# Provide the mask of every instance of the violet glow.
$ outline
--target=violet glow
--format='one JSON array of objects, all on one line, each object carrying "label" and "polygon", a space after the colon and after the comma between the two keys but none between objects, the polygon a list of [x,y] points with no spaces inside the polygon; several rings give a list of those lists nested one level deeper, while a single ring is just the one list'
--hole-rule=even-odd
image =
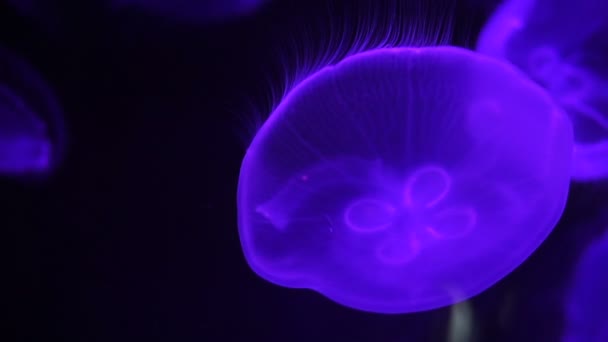
[{"label": "violet glow", "polygon": [[39,175],[48,174],[56,165],[60,161],[64,143],[63,125],[61,112],[52,92],[33,69],[22,60],[5,49],[0,49],[0,174],[9,175]]},{"label": "violet glow", "polygon": [[549,91],[568,113],[573,121],[575,140],[573,171],[573,179],[583,181],[591,181],[608,177],[608,69],[605,62],[608,53],[608,2],[601,0],[583,0],[579,1],[559,0],[507,0],[496,11],[483,30],[478,43],[478,50],[483,53],[512,62]]},{"label": "violet glow", "polygon": [[459,48],[450,47],[383,48],[352,55],[309,76],[290,90],[256,135],[248,149],[241,168],[237,202],[240,237],[246,259],[254,272],[271,282],[288,287],[312,289],[345,306],[380,313],[408,313],[450,305],[481,293],[521,264],[546,238],[562,214],[569,187],[573,139],[569,120],[546,92],[508,64]]},{"label": "violet glow", "polygon": [[603,235],[589,246],[581,257],[574,273],[566,304],[566,327],[564,342],[601,342],[608,341],[608,314],[605,309],[608,304],[608,271],[608,230]]}]

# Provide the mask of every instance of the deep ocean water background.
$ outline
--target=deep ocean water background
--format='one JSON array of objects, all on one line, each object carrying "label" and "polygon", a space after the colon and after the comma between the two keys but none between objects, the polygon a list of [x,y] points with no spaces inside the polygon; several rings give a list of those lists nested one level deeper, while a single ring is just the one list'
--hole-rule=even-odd
[{"label": "deep ocean water background", "polygon": [[[263,281],[251,272],[243,258],[235,222],[235,191],[244,148],[238,137],[242,98],[263,98],[267,71],[277,64],[272,44],[290,32],[302,28],[325,7],[326,1],[275,0],[255,15],[222,24],[204,26],[184,25],[158,17],[100,10],[99,1],[45,1],[48,10],[38,10],[24,16],[0,1],[0,42],[25,58],[49,81],[64,108],[70,142],[63,166],[44,183],[0,179],[0,231],[5,264],[3,278],[2,309],[9,318],[5,341],[252,341],[447,341],[451,308],[406,315],[378,315],[344,308],[311,291],[285,289]],[[608,183],[573,184],[565,214],[546,242],[518,269],[484,293],[467,302],[473,314],[472,328],[477,341],[560,341],[563,316],[563,298],[575,263],[587,244],[602,233],[608,216],[602,214],[608,204]],[[475,37],[495,6],[489,0],[456,1],[453,44],[473,48]],[[350,0],[334,1],[338,9]]]}]

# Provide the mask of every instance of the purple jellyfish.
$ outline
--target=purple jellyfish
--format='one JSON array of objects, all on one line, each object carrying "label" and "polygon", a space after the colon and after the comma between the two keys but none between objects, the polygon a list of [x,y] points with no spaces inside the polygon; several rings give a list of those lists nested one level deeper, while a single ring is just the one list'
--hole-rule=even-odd
[{"label": "purple jellyfish", "polygon": [[265,280],[287,287],[312,289],[341,304],[361,310],[383,313],[408,313],[441,307],[469,298],[487,289],[523,262],[550,233],[562,213],[569,188],[572,142],[571,122],[545,91],[508,64],[462,49],[450,47],[384,48],[357,54],[315,73],[291,89],[254,138],[242,162],[237,198],[239,231],[245,256],[251,268]]},{"label": "purple jellyfish", "polygon": [[0,49],[0,174],[9,175],[43,175],[51,171],[59,160],[63,146],[63,133],[60,109],[51,91],[36,73],[21,59],[4,49]]},{"label": "purple jellyfish", "polygon": [[603,342],[608,341],[608,313],[606,309],[608,305],[608,263],[608,230],[602,237],[591,244],[583,254],[576,268],[566,301],[566,327],[564,342]]},{"label": "purple jellyfish", "polygon": [[173,18],[180,19],[187,22],[202,23],[242,16],[252,13],[264,4],[268,0],[108,0],[112,7],[121,9],[124,8],[131,8],[140,9],[150,13],[154,13]]},{"label": "purple jellyfish", "polygon": [[604,0],[506,0],[498,9],[482,31],[478,44],[478,51],[496,57],[512,62],[549,91],[570,116],[573,123],[575,142],[573,168],[573,178],[582,182],[608,178],[608,65],[605,60],[608,56],[608,2]]}]

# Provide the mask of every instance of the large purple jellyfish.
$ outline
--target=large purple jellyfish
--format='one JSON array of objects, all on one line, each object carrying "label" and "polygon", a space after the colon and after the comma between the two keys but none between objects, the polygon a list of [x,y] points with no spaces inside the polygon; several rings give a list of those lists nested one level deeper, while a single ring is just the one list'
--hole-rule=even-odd
[{"label": "large purple jellyfish", "polygon": [[608,2],[604,0],[506,0],[496,11],[483,30],[478,43],[478,51],[510,61],[522,69],[532,78],[547,89],[567,111],[573,122],[575,142],[573,169],[573,179],[583,181],[608,178],[608,65],[605,61],[608,57]]},{"label": "large purple jellyfish", "polygon": [[159,14],[167,17],[180,19],[187,22],[200,23],[213,22],[213,21],[246,15],[253,12],[267,2],[267,0],[109,0],[111,5],[115,8],[134,8],[143,10],[150,13]]},{"label": "large purple jellyfish", "polygon": [[608,261],[608,230],[604,235],[590,245],[584,253],[577,266],[566,302],[567,327],[565,333],[564,342],[603,342],[608,341],[608,313],[606,309],[608,305]]},{"label": "large purple jellyfish", "polygon": [[43,175],[51,171],[59,160],[63,146],[63,127],[61,111],[51,91],[36,73],[23,60],[4,49],[0,48],[0,174],[9,175]]},{"label": "large purple jellyfish", "polygon": [[518,266],[541,244],[561,216],[569,189],[572,136],[569,120],[547,93],[508,64],[462,49],[449,47],[389,48],[359,53],[315,73],[291,90],[255,136],[243,160],[238,190],[238,220],[242,246],[248,263],[258,275],[281,286],[313,289],[339,303],[352,308],[381,313],[402,313],[420,311],[452,304],[482,292]]}]

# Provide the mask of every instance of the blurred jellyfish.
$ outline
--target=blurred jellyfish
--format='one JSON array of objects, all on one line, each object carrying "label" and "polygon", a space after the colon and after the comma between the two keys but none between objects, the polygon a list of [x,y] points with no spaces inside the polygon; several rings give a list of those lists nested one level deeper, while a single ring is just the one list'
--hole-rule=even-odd
[{"label": "blurred jellyfish", "polygon": [[52,92],[31,67],[22,60],[5,49],[0,47],[0,174],[7,175],[41,175],[48,174],[56,165],[60,161],[63,148],[63,126],[61,112]]},{"label": "blurred jellyfish", "polygon": [[519,67],[551,93],[569,114],[573,122],[575,139],[573,174],[575,180],[587,181],[608,178],[608,65],[605,61],[608,57],[608,2],[604,0],[505,0],[485,26],[478,42],[478,51],[510,61]]},{"label": "blurred jellyfish", "polygon": [[113,8],[118,9],[131,9],[142,10],[149,13],[179,19],[187,22],[198,23],[203,23],[247,15],[252,13],[269,0],[108,0]]},{"label": "blurred jellyfish", "polygon": [[252,269],[260,276],[282,286],[313,289],[344,306],[380,313],[401,313],[421,311],[449,305],[483,292],[519,265],[543,242],[562,214],[569,186],[572,143],[571,123],[545,91],[509,65],[463,49],[448,47],[398,47],[372,50],[350,56],[313,74],[293,88],[276,108],[250,144],[242,164],[237,197],[239,231],[245,256]]},{"label": "blurred jellyfish", "polygon": [[473,307],[468,301],[463,301],[451,307],[450,314],[447,342],[472,342],[477,340],[477,337],[475,333],[475,321]]},{"label": "blurred jellyfish", "polygon": [[608,304],[608,260],[608,231],[601,237],[592,243],[583,254],[575,270],[566,303],[566,329],[563,342],[603,342],[608,341],[608,312],[606,308]]}]

